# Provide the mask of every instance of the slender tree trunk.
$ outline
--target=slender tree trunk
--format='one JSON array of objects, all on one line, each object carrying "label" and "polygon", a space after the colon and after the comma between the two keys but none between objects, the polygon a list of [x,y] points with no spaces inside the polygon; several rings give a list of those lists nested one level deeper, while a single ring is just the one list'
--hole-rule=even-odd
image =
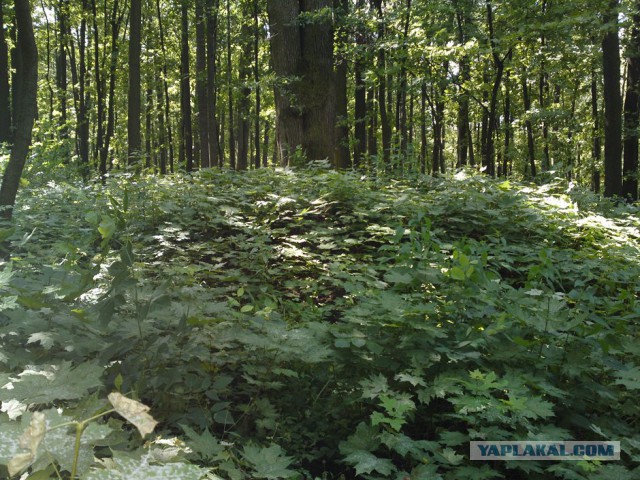
[{"label": "slender tree trunk", "polygon": [[427,107],[427,85],[423,82],[421,85],[421,139],[420,162],[420,171],[422,174],[426,174],[426,167],[427,151],[428,147],[427,142],[427,119],[426,115]]},{"label": "slender tree trunk", "polygon": [[[98,25],[98,17],[96,5],[96,0],[92,0],[91,4],[93,21],[93,33],[94,63],[93,67],[96,89],[96,99],[97,103],[96,124],[95,145],[93,158],[98,159],[103,148],[105,135],[104,131],[105,127],[106,107],[106,97],[105,93],[106,87],[105,81],[103,77],[100,55],[100,39]],[[105,165],[100,164],[100,173],[103,179],[107,173]]]},{"label": "slender tree trunk", "polygon": [[376,132],[377,132],[377,115],[375,109],[375,98],[376,96],[374,87],[370,87],[367,91],[366,98],[366,109],[369,113],[368,117],[369,121],[368,123],[367,144],[367,152],[369,157],[378,157],[378,140]]},{"label": "slender tree trunk", "polygon": [[231,17],[230,0],[227,0],[226,5],[227,40],[227,83],[228,105],[228,118],[229,152],[229,167],[232,169],[236,169],[236,147],[235,130],[234,107],[234,101],[232,77],[232,52],[231,47],[232,43],[231,26]]},{"label": "slender tree trunk", "polygon": [[193,159],[192,111],[191,109],[190,68],[189,31],[189,22],[188,18],[189,4],[189,0],[181,0],[181,69],[180,88],[181,110],[181,148],[184,152],[185,166],[187,172],[191,172],[194,168]]},{"label": "slender tree trunk", "polygon": [[[165,134],[167,130],[165,122],[163,90],[161,82],[157,82],[156,89],[156,113],[158,148],[159,160],[158,164],[160,175],[167,175],[167,143]],[[157,73],[160,78],[162,75],[162,68],[160,66]]]},{"label": "slender tree trunk", "polygon": [[[347,84],[348,70],[348,60],[344,54],[337,59],[335,71],[336,113],[336,151],[334,155],[336,168],[341,169],[346,169],[351,167],[351,155],[349,147],[348,102]],[[334,0],[334,8],[339,18],[347,18],[349,10],[349,0]],[[342,45],[346,45],[348,41],[348,33],[345,27],[340,26],[338,30],[337,37],[338,42]]]},{"label": "slender tree trunk", "polygon": [[624,151],[623,174],[622,195],[627,199],[633,201],[638,200],[638,152],[640,109],[640,0],[635,3],[635,12],[633,16],[633,25],[631,31],[631,43],[628,48],[627,65],[627,82],[624,106]]},{"label": "slender tree trunk", "polygon": [[66,53],[67,37],[67,24],[68,6],[66,0],[59,0],[57,9],[58,25],[58,40],[56,54],[56,85],[58,93],[60,117],[58,125],[60,129],[60,134],[62,138],[68,137],[67,120],[67,57]]},{"label": "slender tree trunk", "polygon": [[165,122],[165,126],[167,137],[168,157],[169,169],[173,174],[174,168],[173,132],[171,121],[170,108],[170,101],[168,84],[167,61],[167,53],[165,43],[164,28],[160,5],[160,0],[156,0],[156,7],[159,31],[160,43],[162,55],[162,83],[164,99],[163,99]]},{"label": "slender tree trunk", "polygon": [[131,0],[130,17],[129,62],[128,105],[128,122],[127,126],[128,138],[128,160],[130,165],[138,162],[141,152],[141,126],[140,122],[141,114],[141,24],[141,0]]},{"label": "slender tree trunk", "polygon": [[608,8],[603,17],[607,29],[602,42],[604,90],[603,94],[604,102],[604,114],[605,118],[604,133],[605,196],[611,197],[622,193],[622,163],[621,159],[622,151],[622,103],[620,91],[620,48],[618,32],[618,0],[609,0]]},{"label": "slender tree trunk", "polygon": [[510,164],[511,154],[511,141],[512,129],[511,106],[510,83],[510,72],[508,69],[505,76],[504,110],[504,140],[503,163],[501,172],[502,176],[509,176],[511,168]]},{"label": "slender tree trunk", "polygon": [[218,40],[218,20],[219,0],[208,0],[206,6],[207,32],[207,46],[206,50],[207,62],[207,83],[206,87],[207,95],[207,117],[209,149],[209,160],[212,167],[217,166],[222,167],[222,158],[220,152],[217,111],[217,85],[218,81],[217,74],[217,64],[216,60],[217,56]]},{"label": "slender tree trunk", "polygon": [[598,103],[598,79],[597,81],[595,70],[592,71],[591,86],[591,104],[593,127],[592,136],[593,140],[592,147],[592,190],[596,193],[600,193],[601,188],[600,173],[599,166],[601,161],[602,149]]},{"label": "slender tree trunk", "polygon": [[109,168],[107,166],[110,153],[110,144],[115,131],[115,93],[117,70],[117,60],[119,51],[118,44],[118,37],[121,24],[124,19],[124,11],[120,16],[118,12],[119,6],[118,0],[114,0],[113,10],[110,22],[111,24],[111,52],[109,64],[109,81],[108,100],[106,134],[105,132],[104,142],[100,151],[100,171],[104,176]]},{"label": "slender tree trunk", "polygon": [[237,162],[237,169],[242,171],[247,170],[249,157],[249,133],[250,126],[249,117],[251,89],[248,84],[251,73],[251,68],[250,63],[252,51],[252,38],[248,23],[248,17],[247,12],[243,12],[243,16],[240,36],[243,43],[243,53],[239,63],[239,82],[241,86],[241,94],[237,104],[239,118],[237,124],[238,153]]},{"label": "slender tree trunk", "polygon": [[[392,131],[390,122],[388,117],[387,100],[387,88],[386,61],[386,53],[384,47],[378,49],[377,61],[378,79],[378,106],[380,114],[380,121],[382,132],[382,143],[384,164],[388,166],[390,164],[391,144]],[[378,41],[382,42],[385,35],[385,29],[383,19],[382,0],[372,0],[377,11],[378,17]]]},{"label": "slender tree trunk", "polygon": [[[466,166],[468,162],[469,142],[469,97],[465,89],[471,77],[471,70],[468,55],[464,54],[459,63],[461,88],[459,88],[457,122],[457,167]],[[468,39],[465,30],[466,24],[470,22],[468,9],[464,6],[460,5],[460,1],[455,0],[456,12],[456,20],[458,35],[458,41],[460,45],[464,45]]]},{"label": "slender tree trunk", "polygon": [[[253,48],[254,62],[255,101],[254,139],[255,150],[254,162],[254,168],[257,169],[261,167],[261,138],[260,140],[261,124],[260,118],[261,114],[261,97],[259,49],[260,45],[259,6],[258,0],[254,0],[253,5],[253,25],[254,43]],[[265,137],[268,133],[268,129],[265,133]]]},{"label": "slender tree trunk", "polygon": [[198,110],[198,133],[200,168],[204,169],[212,166],[210,161],[209,148],[208,114],[207,83],[207,66],[206,33],[205,0],[195,0],[196,42],[196,98]]},{"label": "slender tree trunk", "polygon": [[[355,144],[353,164],[356,168],[360,166],[367,148],[366,127],[367,108],[366,95],[366,88],[364,80],[364,53],[360,49],[366,45],[366,38],[360,26],[356,32],[356,47],[354,67],[355,89],[354,95],[355,99],[354,108],[354,122]],[[359,10],[364,7],[364,0],[357,0],[357,6]]]},{"label": "slender tree trunk", "polygon": [[31,142],[33,125],[37,114],[38,64],[38,55],[31,16],[31,8],[29,0],[14,0],[15,14],[17,29],[16,60],[13,64],[16,72],[16,81],[12,83],[12,91],[15,101],[14,117],[16,129],[9,161],[5,169],[0,190],[0,217],[11,221],[16,197],[22,174],[27,158]]},{"label": "slender tree trunk", "polygon": [[39,1],[42,8],[42,13],[45,21],[46,37],[46,50],[45,48],[46,55],[45,60],[46,68],[44,77],[46,86],[48,91],[48,98],[49,102],[48,117],[49,122],[53,125],[53,115],[55,111],[54,99],[55,95],[51,80],[51,27],[48,15],[48,9],[42,0]]},{"label": "slender tree trunk", "polygon": [[0,2],[0,143],[9,142],[11,137],[11,110],[9,84],[9,62],[8,47],[6,42],[4,26],[3,6],[3,2]]},{"label": "slender tree trunk", "polygon": [[152,115],[153,109],[153,90],[149,84],[146,90],[145,115],[145,169],[150,170],[153,163],[153,129]]},{"label": "slender tree trunk", "polygon": [[89,125],[87,99],[87,58],[86,60],[87,22],[86,18],[88,11],[88,5],[87,0],[82,0],[82,17],[80,27],[79,52],[79,106],[77,116],[77,125],[79,152],[82,173],[84,178],[88,178],[90,169],[89,164]]},{"label": "slender tree trunk", "polygon": [[[534,178],[537,174],[535,160],[535,148],[532,123],[528,116],[531,110],[531,103],[528,85],[526,79],[526,70],[523,70],[521,77],[523,96],[523,101],[526,117],[525,123],[527,139],[528,165],[529,175]],[[525,176],[527,176],[527,172],[525,170]]]}]

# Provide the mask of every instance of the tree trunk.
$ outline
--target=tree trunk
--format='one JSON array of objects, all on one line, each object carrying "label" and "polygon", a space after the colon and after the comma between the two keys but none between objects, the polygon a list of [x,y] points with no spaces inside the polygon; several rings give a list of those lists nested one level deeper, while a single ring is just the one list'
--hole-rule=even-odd
[{"label": "tree trunk", "polygon": [[163,99],[165,122],[165,127],[167,136],[168,158],[169,169],[173,174],[174,168],[173,134],[171,122],[169,91],[167,77],[168,79],[167,66],[167,56],[164,33],[164,27],[162,19],[160,4],[160,0],[156,0],[156,5],[160,42],[162,57],[162,83],[164,99]]},{"label": "tree trunk", "polygon": [[636,8],[633,17],[633,26],[631,30],[631,43],[628,48],[627,69],[627,82],[624,106],[624,151],[623,174],[622,195],[627,199],[635,202],[638,198],[638,151],[640,107],[640,1],[636,1]]},{"label": "tree trunk", "polygon": [[195,0],[196,42],[196,98],[198,110],[198,135],[200,158],[200,168],[210,168],[211,166],[209,151],[208,112],[207,83],[207,63],[206,38],[205,0]]},{"label": "tree trunk", "polygon": [[232,169],[236,169],[236,143],[235,134],[234,101],[232,77],[232,52],[231,47],[232,43],[231,28],[231,17],[230,0],[227,0],[226,5],[227,41],[227,83],[228,105],[228,121],[229,143],[229,167]]},{"label": "tree trunk", "polygon": [[[303,148],[306,153],[308,160],[319,160],[328,159],[333,165],[335,150],[336,97],[333,64],[333,29],[331,16],[323,15],[302,28],[302,58],[304,67],[304,87],[301,92],[304,106]],[[332,0],[302,0],[303,10],[312,15],[322,12],[331,11]]]},{"label": "tree trunk", "polygon": [[280,0],[276,2],[267,2],[267,12],[269,16],[269,29],[271,33],[271,57],[273,64],[273,68],[278,78],[274,88],[276,108],[276,141],[278,157],[281,165],[285,166],[290,163],[298,147],[302,145],[303,133],[303,122],[299,94],[301,86],[297,79],[302,73],[302,47],[300,29],[297,22],[300,11],[300,4],[298,0]]},{"label": "tree trunk", "polygon": [[17,30],[16,61],[14,65],[16,74],[15,81],[12,85],[15,102],[14,116],[16,129],[9,161],[5,169],[0,190],[0,217],[11,221],[16,197],[21,177],[27,158],[31,142],[33,125],[37,114],[38,66],[38,55],[31,16],[31,8],[29,0],[14,0]]},{"label": "tree trunk", "polygon": [[591,105],[593,125],[592,138],[593,138],[592,149],[592,186],[591,184],[592,190],[596,193],[600,193],[601,186],[600,183],[600,172],[599,168],[601,159],[602,149],[600,130],[600,122],[598,104],[598,91],[597,87],[598,83],[596,76],[595,70],[592,71],[591,86]]},{"label": "tree trunk", "polygon": [[184,153],[185,167],[187,172],[193,171],[193,146],[192,123],[191,97],[190,82],[190,74],[189,23],[188,18],[189,4],[189,0],[181,0],[181,66],[180,70],[181,74],[180,81],[181,121],[181,149]]},{"label": "tree trunk", "polygon": [[[364,62],[363,60],[364,52],[360,51],[366,44],[366,38],[362,26],[359,26],[356,32],[356,47],[354,67],[355,86],[354,121],[355,145],[353,163],[356,168],[360,166],[367,148],[366,127],[367,108],[366,95],[366,88],[364,80]],[[364,0],[357,0],[357,5],[358,9],[364,7]]]},{"label": "tree trunk", "polygon": [[11,133],[11,111],[9,85],[9,65],[8,48],[5,37],[3,11],[2,1],[0,4],[0,143],[10,142]]},{"label": "tree trunk", "polygon": [[622,114],[622,104],[620,90],[620,49],[618,31],[618,0],[609,0],[608,8],[604,16],[604,20],[607,29],[602,42],[603,70],[604,86],[603,96],[604,102],[604,158],[605,180],[605,196],[611,197],[622,193],[622,164],[621,160]]},{"label": "tree trunk", "polygon": [[87,33],[86,34],[87,25],[86,16],[88,12],[88,5],[87,0],[82,0],[82,16],[80,28],[79,58],[79,105],[77,117],[77,125],[79,152],[82,173],[84,178],[88,178],[90,169],[89,164],[89,126],[87,100],[87,79],[86,48],[85,44]]},{"label": "tree trunk", "polygon": [[219,0],[208,0],[206,6],[207,31],[206,35],[207,39],[207,46],[206,50],[207,62],[207,83],[206,87],[207,95],[207,113],[209,161],[211,166],[222,166],[222,158],[220,152],[217,111],[217,62],[216,62],[218,39],[218,18]]},{"label": "tree trunk", "polygon": [[[254,29],[253,33],[254,37],[253,53],[254,57],[254,67],[255,99],[254,141],[255,148],[254,163],[254,168],[257,169],[261,167],[261,139],[260,141],[261,123],[260,119],[261,113],[261,98],[259,48],[260,44],[260,33],[259,18],[260,8],[258,0],[254,0],[253,5],[253,25]],[[267,137],[268,129],[265,134]]]},{"label": "tree trunk", "polygon": [[107,165],[110,152],[110,143],[115,131],[115,92],[117,71],[118,43],[118,37],[121,24],[124,19],[124,12],[120,15],[118,14],[119,2],[115,0],[111,18],[111,52],[109,64],[109,79],[108,102],[107,120],[106,131],[103,143],[100,150],[100,172],[104,175],[108,170]]},{"label": "tree trunk", "polygon": [[58,124],[61,138],[68,138],[67,119],[67,62],[66,47],[68,39],[67,35],[68,7],[66,0],[59,0],[57,9],[58,25],[58,40],[56,54],[56,84],[59,102],[59,106],[60,116]]},{"label": "tree trunk", "polygon": [[[384,164],[388,166],[390,162],[391,146],[391,140],[392,134],[391,125],[388,117],[387,100],[387,88],[386,61],[386,55],[384,47],[380,47],[378,51],[377,59],[378,81],[378,105],[380,113],[380,120],[382,132],[382,143]],[[378,41],[382,42],[385,35],[385,29],[383,19],[382,0],[372,0],[378,15]]]},{"label": "tree trunk", "polygon": [[[528,85],[526,79],[526,70],[523,70],[521,77],[523,96],[523,101],[525,113],[527,116],[525,123],[527,138],[528,165],[529,169],[529,173],[531,177],[535,177],[537,173],[536,171],[535,156],[535,148],[532,123],[528,116],[531,110],[531,103]],[[525,167],[525,176],[527,176],[527,172]]]},{"label": "tree trunk", "polygon": [[250,122],[249,123],[251,89],[248,84],[250,80],[251,70],[250,62],[252,54],[253,40],[247,20],[248,16],[247,12],[243,12],[243,16],[240,35],[243,46],[243,53],[239,63],[239,82],[241,86],[241,94],[237,104],[239,118],[237,124],[238,153],[237,164],[237,169],[242,171],[247,170],[249,158],[249,144]]},{"label": "tree trunk", "polygon": [[141,126],[140,122],[141,114],[141,73],[140,69],[141,63],[141,4],[142,0],[131,0],[130,17],[129,62],[128,103],[128,121],[127,125],[128,139],[128,161],[129,165],[138,163],[141,152]]},{"label": "tree trunk", "polygon": [[[348,62],[346,54],[343,54],[337,59],[335,73],[336,109],[336,140],[335,165],[337,169],[346,169],[351,167],[351,156],[349,147],[348,102],[347,82],[348,72]],[[334,0],[334,7],[339,18],[347,18],[349,10],[349,0]],[[346,45],[348,41],[348,33],[345,27],[340,26],[338,31],[337,38],[341,45]]]}]

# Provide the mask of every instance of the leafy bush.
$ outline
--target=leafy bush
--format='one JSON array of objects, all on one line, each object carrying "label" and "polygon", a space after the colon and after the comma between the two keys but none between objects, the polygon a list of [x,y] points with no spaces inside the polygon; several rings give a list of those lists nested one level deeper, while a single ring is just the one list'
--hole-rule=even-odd
[{"label": "leafy bush", "polygon": [[[104,409],[104,397],[113,390],[128,392],[150,406],[162,437],[146,444],[115,415],[95,424],[96,435],[87,437],[87,459],[81,478],[135,478],[133,470],[158,478],[275,478],[550,479],[637,478],[639,449],[637,392],[640,388],[638,336],[639,221],[634,207],[602,207],[560,182],[545,187],[499,182],[467,173],[439,180],[419,178],[402,182],[324,171],[262,171],[243,173],[204,171],[194,177],[111,178],[104,187],[60,184],[32,187],[23,194],[16,213],[17,229],[5,231],[13,251],[0,276],[0,358],[4,389],[0,431],[14,446],[33,412],[55,408],[76,422]],[[622,461],[614,465],[594,462],[539,462],[473,463],[468,460],[468,441],[481,440],[622,440]],[[53,461],[32,466],[41,478],[69,475],[69,459],[52,451]],[[17,452],[0,448],[0,462],[5,463]]]}]

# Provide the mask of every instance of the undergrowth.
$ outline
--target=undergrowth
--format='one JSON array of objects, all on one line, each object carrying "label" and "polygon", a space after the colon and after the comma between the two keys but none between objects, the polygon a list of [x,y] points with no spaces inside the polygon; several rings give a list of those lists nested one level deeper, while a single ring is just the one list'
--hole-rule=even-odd
[{"label": "undergrowth", "polygon": [[[104,185],[34,184],[22,193],[13,226],[0,231],[11,252],[0,273],[0,461],[4,465],[25,449],[19,439],[37,411],[45,414],[48,432],[27,466],[32,479],[69,478],[76,432],[53,427],[106,412],[108,394],[116,389],[150,406],[158,435],[146,442],[118,416],[107,415],[91,424],[79,445],[78,479],[308,478],[425,479],[639,479],[640,365],[639,328],[640,224],[635,207],[607,203],[558,181],[543,187],[490,180],[477,175],[395,181],[327,171],[260,171],[244,174],[204,171],[194,177],[112,178]],[[471,462],[468,458],[469,440],[621,440],[621,462]]]}]

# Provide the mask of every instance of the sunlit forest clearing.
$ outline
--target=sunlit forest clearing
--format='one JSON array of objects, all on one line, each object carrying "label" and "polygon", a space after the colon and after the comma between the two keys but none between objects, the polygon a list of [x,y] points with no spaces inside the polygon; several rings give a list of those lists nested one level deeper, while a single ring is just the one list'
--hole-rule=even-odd
[{"label": "sunlit forest clearing", "polygon": [[[638,200],[638,129],[640,117],[640,3],[629,0],[563,1],[465,0],[1,0],[0,17],[0,479],[41,480],[231,480],[254,479],[383,480],[632,480],[640,478],[640,305],[640,222]],[[580,455],[578,459],[473,459],[472,441],[495,442],[620,442],[619,459]]]}]

